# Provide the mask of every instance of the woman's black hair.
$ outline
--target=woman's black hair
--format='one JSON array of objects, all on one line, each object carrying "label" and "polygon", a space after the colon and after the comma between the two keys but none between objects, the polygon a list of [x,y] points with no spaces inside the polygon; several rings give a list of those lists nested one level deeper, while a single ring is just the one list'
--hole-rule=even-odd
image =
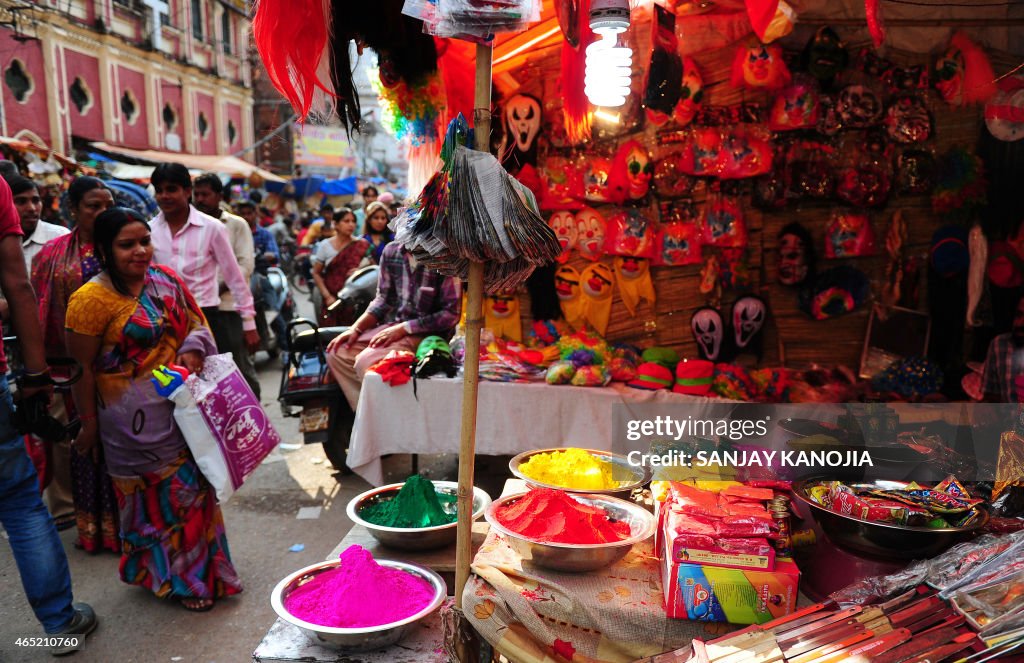
[{"label": "woman's black hair", "polygon": [[16,196],[31,190],[38,190],[38,186],[34,181],[19,175],[13,175],[5,179],[9,186],[10,186],[12,195]]},{"label": "woman's black hair", "polygon": [[353,215],[355,218],[355,212],[351,208],[347,207],[340,207],[335,210],[334,222],[337,223],[347,214]]},{"label": "woman's black hair", "polygon": [[175,184],[183,188],[192,189],[192,180],[188,170],[185,166],[179,163],[169,162],[160,164],[155,168],[150,178],[150,182],[154,187],[163,183]]},{"label": "woman's black hair", "polygon": [[368,195],[372,191],[373,195],[379,196],[379,192],[377,188],[371,185],[364,187],[361,191],[361,195],[364,196]]},{"label": "woman's black hair", "polygon": [[68,188],[67,194],[69,207],[75,210],[82,201],[87,193],[95,190],[108,188],[103,181],[97,178],[89,176],[80,176],[75,179]]},{"label": "woman's black hair", "polygon": [[109,276],[113,285],[117,291],[128,296],[134,296],[128,289],[123,280],[112,268],[111,259],[114,241],[123,228],[132,223],[142,223],[149,230],[149,225],[144,217],[137,211],[123,207],[112,207],[98,215],[95,221],[93,233],[94,245],[97,258],[103,268]]}]

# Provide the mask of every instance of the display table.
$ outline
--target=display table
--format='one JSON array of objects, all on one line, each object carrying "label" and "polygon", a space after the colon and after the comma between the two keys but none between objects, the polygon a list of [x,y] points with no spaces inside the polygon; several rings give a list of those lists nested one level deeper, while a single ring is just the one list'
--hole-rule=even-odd
[{"label": "display table", "polygon": [[[554,386],[543,383],[500,383],[481,380],[479,384],[476,453],[486,455],[513,455],[533,449],[566,446],[610,450],[613,436],[613,409],[615,405],[670,404],[721,406],[727,400],[687,396],[665,391],[648,391],[630,388],[620,383],[603,388]],[[384,484],[381,456],[395,453],[430,454],[459,452],[463,382],[461,378],[433,378],[416,382],[418,398],[414,395],[412,383],[394,387],[384,383],[380,376],[371,372],[364,379],[346,464],[375,487]],[[702,410],[695,408],[687,414],[699,416]]]}]

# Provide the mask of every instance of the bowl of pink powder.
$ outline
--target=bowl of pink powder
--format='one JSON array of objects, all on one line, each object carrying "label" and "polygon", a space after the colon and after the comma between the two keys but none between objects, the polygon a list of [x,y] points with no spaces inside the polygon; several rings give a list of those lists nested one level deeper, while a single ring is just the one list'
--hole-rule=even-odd
[{"label": "bowl of pink powder", "polygon": [[586,572],[606,567],[623,558],[635,544],[645,540],[654,534],[656,523],[654,516],[643,507],[632,502],[604,495],[572,493],[550,488],[535,488],[527,492],[503,497],[493,502],[485,512],[485,519],[524,560],[541,567],[562,572]]},{"label": "bowl of pink powder", "polygon": [[447,588],[442,578],[432,570],[410,563],[386,560],[375,560],[369,552],[355,544],[342,552],[339,559],[322,562],[300,569],[281,580],[271,594],[272,607],[281,619],[301,629],[311,637],[340,649],[351,651],[363,651],[387,647],[397,642],[420,620],[437,610],[447,597]]}]

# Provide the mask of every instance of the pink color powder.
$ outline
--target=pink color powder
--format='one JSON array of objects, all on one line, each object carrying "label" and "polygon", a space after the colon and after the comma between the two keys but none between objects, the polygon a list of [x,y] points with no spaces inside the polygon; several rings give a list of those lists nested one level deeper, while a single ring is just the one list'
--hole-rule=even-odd
[{"label": "pink color powder", "polygon": [[367,550],[354,544],[340,554],[340,567],[319,574],[290,593],[285,601],[285,607],[289,613],[306,622],[330,627],[357,628],[382,625],[396,622],[416,614],[431,602],[435,594],[433,586],[425,580],[400,570],[379,565]]}]

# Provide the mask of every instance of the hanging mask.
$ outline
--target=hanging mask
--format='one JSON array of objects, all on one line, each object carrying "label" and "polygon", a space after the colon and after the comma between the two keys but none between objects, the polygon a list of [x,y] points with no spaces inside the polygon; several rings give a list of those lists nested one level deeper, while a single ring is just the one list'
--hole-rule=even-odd
[{"label": "hanging mask", "polygon": [[616,159],[624,159],[625,173],[627,184],[627,198],[633,200],[641,200],[647,196],[654,170],[654,166],[646,149],[637,140],[630,140],[620,147]]},{"label": "hanging mask", "polygon": [[522,335],[519,300],[517,294],[513,291],[503,291],[499,293],[485,295],[484,306],[485,326],[493,332],[496,338],[504,338],[518,342],[522,342]]},{"label": "hanging mask", "polygon": [[584,190],[584,196],[587,201],[596,202],[612,202],[614,196],[611,190],[613,163],[611,159],[600,157],[586,158],[583,174]]},{"label": "hanging mask", "polygon": [[891,186],[891,181],[886,168],[875,162],[866,162],[849,167],[839,172],[839,179],[836,185],[835,194],[839,200],[855,207],[880,207],[886,204]]},{"label": "hanging mask", "polygon": [[842,71],[847,67],[849,59],[848,53],[843,43],[836,32],[831,27],[823,26],[817,31],[808,44],[804,52],[806,70],[812,76],[823,83],[829,83]]},{"label": "hanging mask", "polygon": [[843,258],[869,256],[875,254],[875,237],[868,215],[846,212],[835,212],[826,232],[826,249],[825,254],[827,258]]},{"label": "hanging mask", "polygon": [[769,128],[775,131],[786,131],[810,128],[814,128],[819,120],[820,105],[818,92],[814,84],[810,82],[805,77],[783,89],[775,98],[769,117]]},{"label": "hanging mask", "polygon": [[575,268],[564,266],[558,269],[555,274],[555,288],[565,320],[573,329],[578,329],[582,323],[583,317],[583,305],[580,288],[580,274]]},{"label": "hanging mask", "polygon": [[551,216],[548,223],[554,232],[562,248],[562,252],[557,259],[558,262],[564,264],[569,258],[570,252],[576,246],[577,235],[576,220],[574,214],[569,211],[558,211]]},{"label": "hanging mask", "polygon": [[719,155],[717,176],[722,180],[755,177],[769,172],[773,162],[773,151],[768,139],[760,132],[743,125],[731,128],[723,133]]},{"label": "hanging mask", "polygon": [[660,248],[655,264],[667,266],[679,266],[700,263],[702,259],[699,226],[693,223],[679,222],[663,223],[659,232]]},{"label": "hanging mask", "polygon": [[541,104],[535,97],[523,94],[516,94],[506,101],[504,112],[506,129],[512,137],[515,150],[523,154],[535,154],[536,141],[542,122]]},{"label": "hanging mask", "polygon": [[717,361],[721,350],[724,337],[724,324],[721,314],[717,309],[709,307],[703,307],[694,312],[691,318],[691,330],[698,347],[701,358],[712,361]]},{"label": "hanging mask", "polygon": [[732,312],[732,325],[736,348],[745,348],[762,329],[767,317],[767,306],[764,300],[759,297],[751,295],[746,295],[736,300],[733,305]]},{"label": "hanging mask", "polygon": [[777,89],[782,87],[790,81],[790,73],[782,57],[782,49],[777,45],[766,45],[754,40],[744,46],[740,46],[733,61],[731,83],[734,87],[754,89]]},{"label": "hanging mask", "polygon": [[580,287],[583,300],[583,316],[589,326],[602,336],[606,333],[610,315],[615,277],[612,268],[602,263],[594,263],[583,270],[580,276]]},{"label": "hanging mask", "polygon": [[935,86],[939,94],[946,103],[956,106],[963,105],[963,95],[965,68],[965,61],[962,50],[951,44],[944,56],[937,60],[934,71]]},{"label": "hanging mask", "polygon": [[702,228],[702,237],[704,245],[729,248],[744,248],[747,243],[747,232],[742,209],[737,199],[725,196],[710,198],[705,207]]},{"label": "hanging mask", "polygon": [[813,270],[813,246],[810,234],[804,227],[795,223],[784,227],[779,236],[778,251],[778,280],[782,285],[791,286],[799,286],[807,281]]},{"label": "hanging mask", "polygon": [[681,165],[683,157],[681,152],[672,152],[657,161],[654,171],[653,180],[657,194],[663,198],[672,198],[688,196],[692,193],[697,181],[683,172]]},{"label": "hanging mask", "polygon": [[635,314],[636,308],[642,298],[653,305],[655,299],[655,293],[651,277],[648,260],[642,258],[626,257],[619,256],[614,259],[613,263],[620,295],[631,316]]},{"label": "hanging mask", "polygon": [[819,100],[820,102],[818,121],[816,128],[818,132],[827,137],[835,136],[843,127],[843,121],[838,109],[836,98],[834,96],[822,95]]},{"label": "hanging mask", "polygon": [[578,209],[583,206],[579,201],[583,196],[581,174],[573,161],[564,157],[550,156],[544,159],[541,175],[544,186],[541,202],[542,209],[566,210]]},{"label": "hanging mask", "polygon": [[688,174],[698,176],[712,176],[717,177],[721,170],[722,152],[722,130],[718,127],[702,127],[693,132],[692,139],[688,146],[691,151],[692,158],[686,158],[685,153],[682,162],[683,171]]},{"label": "hanging mask", "polygon": [[694,60],[686,56],[683,60],[683,75],[679,101],[676,105],[673,112],[673,119],[681,126],[686,126],[692,121],[699,110],[703,99],[703,83],[701,75]]},{"label": "hanging mask", "polygon": [[900,193],[913,195],[930,194],[935,186],[937,170],[937,165],[934,155],[929,151],[917,149],[908,149],[898,155],[896,163],[897,188]]},{"label": "hanging mask", "polygon": [[606,222],[602,215],[592,208],[584,208],[576,213],[576,236],[577,248],[581,256],[588,260],[593,261],[599,260],[604,253],[604,249],[606,233]]},{"label": "hanging mask", "polygon": [[885,80],[886,84],[892,92],[902,92],[927,89],[929,85],[929,74],[927,69],[922,65],[903,68],[895,67],[888,72]]},{"label": "hanging mask", "polygon": [[855,129],[867,128],[877,123],[882,116],[883,108],[881,101],[876,93],[867,87],[860,85],[852,85],[842,89],[837,98],[837,109],[845,127]]},{"label": "hanging mask", "polygon": [[886,132],[890,139],[898,143],[907,144],[925,142],[932,134],[932,123],[930,114],[925,104],[921,98],[915,95],[902,95],[893,100],[887,110],[884,122]]},{"label": "hanging mask", "polygon": [[609,221],[605,243],[605,253],[612,255],[632,256],[650,258],[654,256],[654,230],[653,223],[637,209],[630,209],[615,214]]}]

